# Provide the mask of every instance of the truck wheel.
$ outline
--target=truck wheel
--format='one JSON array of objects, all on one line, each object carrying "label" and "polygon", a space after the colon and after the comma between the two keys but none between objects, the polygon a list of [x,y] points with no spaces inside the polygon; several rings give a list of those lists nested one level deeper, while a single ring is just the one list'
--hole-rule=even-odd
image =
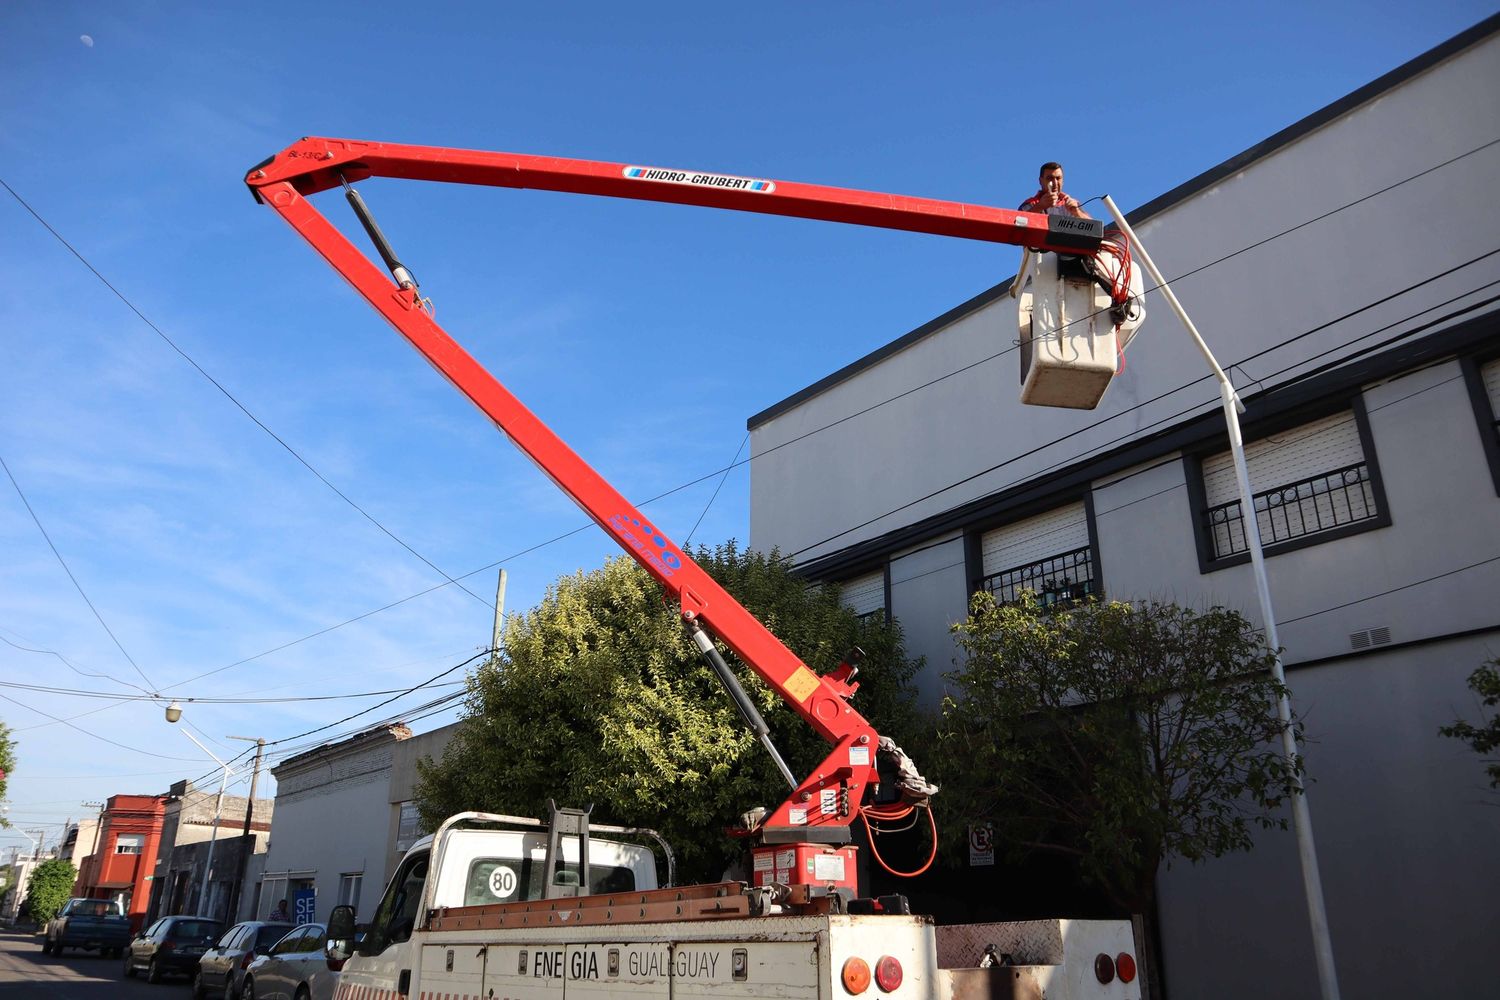
[{"label": "truck wheel", "polygon": [[304,984],[299,986],[296,992],[294,1000],[310,1000],[310,995],[308,987]]},{"label": "truck wheel", "polygon": [[42,953],[49,956],[53,953],[51,939],[46,937],[45,936],[42,945]]},{"label": "truck wheel", "polygon": [[162,973],[157,958],[154,956],[149,960],[146,972],[146,982],[154,984],[159,983],[162,977]]},{"label": "truck wheel", "polygon": [[132,964],[132,954],[126,951],[123,966],[123,975],[127,978],[134,978],[136,975],[136,971]]}]

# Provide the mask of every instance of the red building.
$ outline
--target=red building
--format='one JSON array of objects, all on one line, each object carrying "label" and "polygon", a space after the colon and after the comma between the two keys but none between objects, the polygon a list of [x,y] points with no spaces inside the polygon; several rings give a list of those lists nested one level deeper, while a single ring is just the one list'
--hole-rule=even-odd
[{"label": "red building", "polygon": [[141,927],[150,898],[150,879],[154,871],[162,830],[166,795],[115,795],[107,800],[98,834],[98,846],[94,853],[83,861],[74,890],[75,895],[96,898],[119,899],[137,932]]}]

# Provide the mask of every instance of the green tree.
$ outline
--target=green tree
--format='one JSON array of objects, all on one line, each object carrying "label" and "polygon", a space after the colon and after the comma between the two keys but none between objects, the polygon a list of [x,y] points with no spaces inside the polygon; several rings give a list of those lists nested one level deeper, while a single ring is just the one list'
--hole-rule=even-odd
[{"label": "green tree", "polygon": [[[661,588],[631,560],[620,556],[596,571],[559,579],[536,609],[509,620],[499,656],[471,675],[465,716],[440,761],[419,761],[418,806],[428,829],[456,810],[479,809],[529,816],[542,815],[549,797],[567,805],[593,804],[599,822],[652,827],[666,835],[677,856],[681,881],[717,879],[738,848],[722,831],[750,807],[779,805],[788,788],[685,633],[676,610],[666,605]],[[837,587],[807,584],[778,556],[740,550],[732,543],[694,553],[694,559],[817,673],[829,671],[856,644],[865,651],[856,706],[877,728],[901,741],[914,722],[907,685],[917,666],[906,658],[898,627],[878,619],[861,620],[840,603]],[[800,777],[815,768],[831,749],[779,697],[725,651],[793,772]]]},{"label": "green tree", "polygon": [[[1500,702],[1500,658],[1484,663],[1470,675],[1466,684],[1482,702],[1481,714],[1488,709],[1490,717],[1478,725],[1462,720],[1440,728],[1440,735],[1463,740],[1479,755],[1493,754],[1500,745],[1500,715],[1493,711]],[[1491,758],[1486,761],[1485,769],[1490,778],[1491,787],[1500,788],[1500,759]]]},{"label": "green tree", "polygon": [[78,874],[77,869],[65,859],[50,859],[39,864],[32,872],[27,885],[27,893],[22,907],[33,922],[43,926],[53,918],[70,896]]},{"label": "green tree", "polygon": [[[15,745],[8,726],[0,721],[0,800],[4,800],[7,792],[9,775],[13,772],[15,764]],[[12,825],[1,812],[0,815],[0,828],[7,828]]]},{"label": "green tree", "polygon": [[1083,880],[1102,890],[1124,912],[1149,913],[1159,867],[1178,858],[1193,862],[1251,848],[1253,827],[1287,828],[1278,808],[1297,792],[1301,762],[1289,762],[1282,751],[1275,699],[1284,689],[1267,672],[1273,656],[1242,615],[1219,607],[1200,613],[1166,603],[1085,603],[1049,612],[1030,594],[1009,607],[984,592],[974,597],[968,619],[953,628],[966,660],[953,675],[940,732],[943,795],[936,800],[952,835],[961,835],[967,823],[994,823],[997,845],[1018,861],[1037,851],[1072,858]]}]

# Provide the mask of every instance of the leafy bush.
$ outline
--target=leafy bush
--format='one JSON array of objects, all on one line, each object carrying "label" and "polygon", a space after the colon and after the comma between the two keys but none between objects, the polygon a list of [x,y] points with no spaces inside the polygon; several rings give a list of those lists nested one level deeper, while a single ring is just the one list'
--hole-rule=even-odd
[{"label": "leafy bush", "polygon": [[1284,690],[1268,673],[1272,655],[1245,617],[1220,607],[1200,613],[1166,603],[1093,603],[1044,610],[1029,592],[1016,605],[1000,605],[986,592],[974,597],[968,619],[953,627],[966,660],[949,678],[953,692],[945,703],[937,777],[945,786],[938,803],[952,835],[961,836],[967,823],[993,822],[998,845],[1018,861],[1034,851],[1074,858],[1082,876],[1131,913],[1148,911],[1159,866],[1177,857],[1193,862],[1252,847],[1251,828],[1288,826],[1278,807],[1299,791],[1300,762],[1285,758],[1275,701]]},{"label": "leafy bush", "polygon": [[53,918],[71,896],[78,872],[70,862],[62,859],[52,859],[40,863],[31,873],[22,910],[38,925],[44,925]]},{"label": "leafy bush", "polygon": [[[776,807],[787,795],[787,786],[684,631],[678,611],[664,602],[661,588],[631,560],[621,557],[590,573],[561,578],[535,610],[509,620],[500,655],[469,678],[469,699],[462,725],[438,762],[419,761],[418,805],[428,830],[459,810],[479,809],[524,816],[543,816],[548,798],[572,807],[593,804],[598,822],[653,827],[665,835],[678,855],[680,881],[717,880],[742,846],[720,832],[753,806]],[[882,731],[902,740],[913,727],[907,684],[917,666],[906,659],[899,629],[879,619],[862,620],[841,603],[837,587],[807,584],[778,556],[741,551],[731,543],[694,553],[694,559],[818,674],[832,669],[852,645],[864,649],[856,707]],[[831,751],[827,744],[747,668],[738,677],[765,718],[778,749],[799,778],[813,770]]]}]

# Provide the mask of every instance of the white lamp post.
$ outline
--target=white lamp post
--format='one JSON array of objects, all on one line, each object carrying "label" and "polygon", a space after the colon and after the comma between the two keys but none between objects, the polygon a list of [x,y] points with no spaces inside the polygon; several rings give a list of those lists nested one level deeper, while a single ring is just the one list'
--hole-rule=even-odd
[{"label": "white lamp post", "polygon": [[[1239,420],[1243,405],[1231,383],[1168,284],[1111,198],[1106,195],[1102,200],[1131,245],[1133,254],[1141,261],[1211,367],[1218,382],[1235,471],[1245,533],[1267,641],[1274,654],[1272,676],[1284,688],[1276,704],[1282,727],[1283,750],[1289,762],[1296,762],[1299,752],[1292,723],[1275,617],[1272,606],[1257,516],[1250,487]],[[1308,804],[1305,793],[1292,796],[1291,806],[1298,844],[1306,899],[1323,1000],[1339,1000],[1339,992]],[[1301,776],[1294,776],[1300,793],[1302,789]]]},{"label": "white lamp post", "polygon": [[[215,846],[221,818],[224,795],[231,769],[226,763],[220,760],[189,732],[185,729],[180,731],[222,768],[221,784],[217,797],[211,836],[207,854],[204,877],[196,909],[199,916],[209,916],[203,911],[211,875]],[[177,721],[171,717],[171,709],[168,708],[168,721]],[[180,719],[181,712],[179,707],[177,714]]]}]

